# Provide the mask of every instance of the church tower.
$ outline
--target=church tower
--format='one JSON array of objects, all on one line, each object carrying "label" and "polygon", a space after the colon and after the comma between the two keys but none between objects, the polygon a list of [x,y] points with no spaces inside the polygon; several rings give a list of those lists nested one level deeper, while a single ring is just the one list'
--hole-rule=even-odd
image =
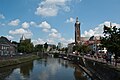
[{"label": "church tower", "polygon": [[25,40],[25,36],[23,34],[22,37],[20,39],[20,43],[24,41]]},{"label": "church tower", "polygon": [[78,21],[78,17],[76,18],[75,27],[75,43],[76,45],[80,44],[80,22]]}]

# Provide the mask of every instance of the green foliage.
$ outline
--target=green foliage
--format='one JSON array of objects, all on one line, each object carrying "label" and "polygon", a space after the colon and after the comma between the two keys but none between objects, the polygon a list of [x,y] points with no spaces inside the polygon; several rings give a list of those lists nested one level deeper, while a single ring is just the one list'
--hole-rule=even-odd
[{"label": "green foliage", "polygon": [[102,46],[107,48],[107,50],[113,53],[115,53],[115,54],[120,56],[120,28],[116,28],[116,26],[110,27],[108,27],[104,25],[104,30],[103,34],[104,32],[104,37],[101,38],[101,42]]},{"label": "green foliage", "polygon": [[77,45],[73,47],[73,51],[78,51],[78,52],[86,54],[87,53],[92,50],[89,48],[91,47],[84,45]]},{"label": "green foliage", "polygon": [[42,47],[44,46],[39,44],[35,46],[34,51],[37,52],[42,52],[44,48]]},{"label": "green foliage", "polygon": [[48,46],[47,41],[44,45],[44,49],[47,50]]},{"label": "green foliage", "polygon": [[38,59],[39,57],[35,55],[29,55],[31,56],[23,57],[23,56],[16,59],[8,59],[0,61],[0,67],[3,67],[13,65],[20,64],[25,62],[35,60],[33,59]]},{"label": "green foliage", "polygon": [[31,53],[32,52],[34,47],[33,45],[34,44],[29,41],[25,40],[21,42],[18,46],[18,52],[22,52],[22,53],[26,52],[27,53]]},{"label": "green foliage", "polygon": [[53,45],[53,49],[56,49],[57,48],[56,45]]}]

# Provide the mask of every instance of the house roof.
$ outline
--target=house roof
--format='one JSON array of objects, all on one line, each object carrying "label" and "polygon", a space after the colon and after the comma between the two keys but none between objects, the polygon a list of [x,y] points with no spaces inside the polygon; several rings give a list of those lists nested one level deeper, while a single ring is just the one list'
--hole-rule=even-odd
[{"label": "house roof", "polygon": [[1,36],[0,39],[0,43],[3,44],[10,44],[12,42],[10,41],[5,37]]}]

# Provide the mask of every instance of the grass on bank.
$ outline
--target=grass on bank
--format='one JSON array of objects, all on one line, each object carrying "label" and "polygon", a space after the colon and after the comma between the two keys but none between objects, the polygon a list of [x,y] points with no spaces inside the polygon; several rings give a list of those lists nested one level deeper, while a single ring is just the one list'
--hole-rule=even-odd
[{"label": "grass on bank", "polygon": [[16,58],[18,59],[14,59],[2,60],[0,62],[0,67],[11,66],[9,65],[14,65],[22,63],[33,60],[40,58],[39,56],[35,55],[29,55],[31,56]]}]

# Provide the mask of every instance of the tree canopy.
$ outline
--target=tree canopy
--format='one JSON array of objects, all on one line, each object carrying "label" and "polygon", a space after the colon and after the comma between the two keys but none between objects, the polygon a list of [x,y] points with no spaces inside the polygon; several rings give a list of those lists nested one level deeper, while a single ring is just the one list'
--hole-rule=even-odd
[{"label": "tree canopy", "polygon": [[84,54],[89,53],[87,52],[91,51],[90,47],[86,45],[77,45],[73,47],[73,51],[77,51]]},{"label": "tree canopy", "polygon": [[37,45],[35,45],[34,50],[34,51],[38,52],[42,52],[44,48],[43,49],[43,45],[39,44]]},{"label": "tree canopy", "polygon": [[18,48],[18,52],[26,53],[30,53],[33,52],[33,47],[34,49],[33,43],[29,42],[31,41],[25,40],[23,41],[20,43],[19,42]]},{"label": "tree canopy", "polygon": [[116,28],[116,26],[111,27],[113,26],[107,27],[109,26],[104,25],[104,30],[103,34],[104,32],[104,37],[101,38],[101,43],[103,47],[106,47],[109,52],[116,53],[114,54],[120,56],[120,28]]},{"label": "tree canopy", "polygon": [[47,41],[44,45],[44,49],[47,50],[48,46]]}]

